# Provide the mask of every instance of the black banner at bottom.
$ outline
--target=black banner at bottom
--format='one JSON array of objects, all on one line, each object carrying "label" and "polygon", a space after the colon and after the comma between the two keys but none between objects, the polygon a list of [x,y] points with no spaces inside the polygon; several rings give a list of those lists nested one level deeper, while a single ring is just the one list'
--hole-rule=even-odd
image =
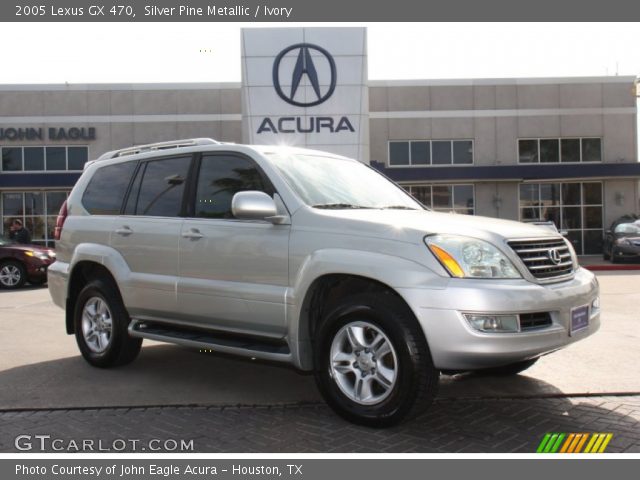
[{"label": "black banner at bottom", "polygon": [[81,458],[75,459],[0,459],[0,479],[5,480],[94,480],[195,479],[199,480],[280,479],[313,480],[364,479],[368,480],[457,479],[474,478],[537,480],[556,478],[579,478],[583,480],[609,478],[634,478],[640,466],[640,459],[595,457],[570,458],[560,455],[554,457],[542,455],[537,458],[511,459],[484,458],[374,459],[354,455],[353,459],[332,458],[316,459],[297,458],[285,459],[223,459],[219,458],[203,459],[92,459]]}]

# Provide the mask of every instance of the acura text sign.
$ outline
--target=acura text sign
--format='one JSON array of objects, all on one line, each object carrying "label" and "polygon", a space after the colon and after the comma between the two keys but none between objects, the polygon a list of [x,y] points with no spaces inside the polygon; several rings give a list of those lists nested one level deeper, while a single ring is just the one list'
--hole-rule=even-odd
[{"label": "acura text sign", "polygon": [[333,152],[368,162],[368,104],[366,58],[366,30],[362,28],[289,28],[285,29],[245,29],[242,36],[243,68],[243,141],[254,144],[275,144],[301,146]]}]

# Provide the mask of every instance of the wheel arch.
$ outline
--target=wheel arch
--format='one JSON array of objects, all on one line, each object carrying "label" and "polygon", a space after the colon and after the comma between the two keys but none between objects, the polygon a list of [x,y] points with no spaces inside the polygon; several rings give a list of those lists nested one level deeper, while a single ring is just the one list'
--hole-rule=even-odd
[{"label": "wheel arch", "polygon": [[392,287],[378,279],[357,274],[343,273],[328,273],[315,278],[307,290],[301,303],[296,332],[297,340],[295,347],[297,352],[298,367],[304,370],[313,370],[313,342],[319,323],[325,314],[338,304],[340,300],[355,293],[375,292],[384,295],[392,295],[403,303],[409,312],[413,313],[410,307],[403,297]]},{"label": "wheel arch", "polygon": [[375,289],[397,296],[406,305],[413,316],[417,319],[416,313],[401,292],[403,288],[413,288],[420,286],[438,289],[445,287],[449,279],[439,275],[424,264],[392,254],[355,249],[327,248],[312,252],[297,266],[291,287],[287,292],[287,337],[293,356],[294,365],[298,368],[309,371],[313,369],[313,359],[311,338],[314,315],[318,315],[318,292],[326,288],[327,283],[344,282],[342,290],[351,293],[356,293],[362,289]]}]

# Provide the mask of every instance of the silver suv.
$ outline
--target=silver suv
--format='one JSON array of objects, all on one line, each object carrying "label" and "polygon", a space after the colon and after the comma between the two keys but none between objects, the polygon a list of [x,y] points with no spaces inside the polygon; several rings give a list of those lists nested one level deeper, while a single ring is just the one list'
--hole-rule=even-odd
[{"label": "silver suv", "polygon": [[588,336],[599,328],[600,309],[597,282],[593,274],[579,266],[571,244],[555,231],[518,222],[429,211],[396,185],[363,163],[323,152],[294,148],[222,144],[205,138],[136,147],[106,154],[88,165],[62,209],[57,224],[57,261],[48,270],[49,291],[55,303],[66,310],[66,331],[75,335],[83,357],[95,367],[112,367],[133,361],[145,338],[291,364],[301,370],[314,372],[321,393],[334,411],[356,423],[385,427],[424,410],[435,396],[440,372],[488,369],[501,374],[515,374],[531,366],[540,357]]}]

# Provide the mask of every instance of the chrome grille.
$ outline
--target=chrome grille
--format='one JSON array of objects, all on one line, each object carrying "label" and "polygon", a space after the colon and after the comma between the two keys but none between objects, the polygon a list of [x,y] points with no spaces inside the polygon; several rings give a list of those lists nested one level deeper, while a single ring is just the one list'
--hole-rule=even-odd
[{"label": "chrome grille", "polygon": [[[531,274],[535,277],[542,280],[549,280],[559,277],[567,276],[573,272],[573,264],[569,248],[563,239],[557,238],[555,239],[517,240],[508,242],[509,245],[521,259]],[[552,259],[552,253],[555,249],[558,255],[555,263]]]}]

